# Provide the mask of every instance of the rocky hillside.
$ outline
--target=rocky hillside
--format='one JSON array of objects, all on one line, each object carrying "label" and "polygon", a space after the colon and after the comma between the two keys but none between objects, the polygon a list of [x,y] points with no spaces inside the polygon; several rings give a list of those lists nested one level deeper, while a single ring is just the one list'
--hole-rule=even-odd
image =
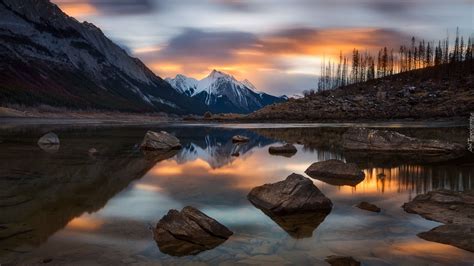
[{"label": "rocky hillside", "polygon": [[287,102],[268,106],[243,118],[245,120],[268,121],[342,121],[365,120],[416,119],[424,119],[454,117],[468,117],[470,112],[474,112],[474,79],[473,62],[464,62],[453,65],[447,65],[412,71],[348,86],[328,91],[318,92],[300,99],[291,99]]},{"label": "rocky hillside", "polygon": [[128,55],[127,52],[106,37],[99,28],[88,22],[81,23],[65,14],[55,5],[46,0],[0,0],[0,73],[0,105],[13,104],[28,106],[45,105],[75,109],[88,109],[115,110],[137,112],[166,112],[182,114],[193,113],[201,114],[207,110],[205,105],[177,92],[166,82],[152,73],[141,61]]}]

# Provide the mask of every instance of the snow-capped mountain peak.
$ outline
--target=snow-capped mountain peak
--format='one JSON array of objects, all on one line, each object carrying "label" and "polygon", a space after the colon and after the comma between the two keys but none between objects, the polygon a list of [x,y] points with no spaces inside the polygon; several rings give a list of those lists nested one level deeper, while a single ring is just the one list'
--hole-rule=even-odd
[{"label": "snow-capped mountain peak", "polygon": [[177,91],[183,94],[199,99],[208,106],[215,112],[225,112],[246,113],[254,111],[259,109],[266,105],[282,101],[284,99],[258,91],[254,85],[248,80],[239,81],[233,76],[224,72],[213,69],[209,75],[202,79],[198,80],[179,74],[174,78],[167,78],[166,81]]}]

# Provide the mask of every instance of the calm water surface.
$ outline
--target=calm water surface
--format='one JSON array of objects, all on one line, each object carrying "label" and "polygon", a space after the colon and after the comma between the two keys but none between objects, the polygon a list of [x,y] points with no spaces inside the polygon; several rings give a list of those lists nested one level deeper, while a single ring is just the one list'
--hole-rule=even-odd
[{"label": "calm water surface", "polygon": [[[435,228],[439,223],[426,220],[417,215],[405,213],[400,206],[420,193],[442,188],[461,191],[474,188],[474,161],[472,155],[449,162],[439,158],[416,156],[352,154],[342,151],[340,140],[345,129],[341,126],[305,127],[296,125],[264,127],[260,126],[220,126],[190,125],[98,127],[36,126],[20,126],[0,128],[0,264],[71,264],[92,265],[96,264],[133,265],[151,264],[176,265],[205,263],[212,264],[326,265],[324,259],[331,254],[353,256],[365,265],[473,265],[474,254],[454,247],[420,239],[415,234]],[[292,173],[304,174],[305,169],[314,162],[334,158],[355,162],[364,170],[366,179],[355,186],[330,184],[317,180],[313,182],[334,204],[333,210],[315,230],[300,236],[282,227],[248,202],[246,196],[253,187],[282,180]],[[235,234],[220,246],[193,256],[174,257],[161,252],[154,241],[151,229],[169,209],[179,209],[188,205],[196,207],[232,230]],[[155,156],[142,154],[137,147],[148,129],[169,131],[180,138],[185,147],[181,151]],[[441,138],[462,143],[467,139],[467,128],[437,128],[427,125],[412,127],[396,124],[397,130],[408,135],[432,138]],[[299,141],[298,153],[290,158],[270,155],[267,150],[270,145]],[[36,145],[37,138],[52,130],[61,137],[60,149],[42,149]],[[361,210],[353,206],[362,201],[368,201],[382,207],[382,212],[377,214]],[[233,145],[229,139],[237,133],[251,137],[249,144]],[[91,157],[87,151],[94,146],[101,153]],[[239,157],[230,156],[238,151]]]}]

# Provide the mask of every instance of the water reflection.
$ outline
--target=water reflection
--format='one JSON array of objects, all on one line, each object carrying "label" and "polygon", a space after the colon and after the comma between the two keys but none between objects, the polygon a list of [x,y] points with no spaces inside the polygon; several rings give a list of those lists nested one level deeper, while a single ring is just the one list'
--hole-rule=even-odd
[{"label": "water reflection", "polygon": [[[271,260],[295,262],[297,257],[308,259],[304,263],[318,263],[331,253],[365,258],[368,262],[375,257],[386,263],[392,263],[414,254],[424,246],[428,246],[440,255],[434,256],[429,252],[419,252],[413,262],[432,263],[437,259],[444,263],[461,265],[474,258],[469,254],[449,246],[429,243],[416,238],[416,233],[431,229],[435,224],[400,211],[400,206],[417,194],[440,188],[464,190],[473,188],[474,168],[472,157],[451,161],[432,163],[398,161],[388,165],[370,157],[346,157],[339,145],[340,129],[254,129],[250,130],[200,127],[196,128],[174,126],[153,128],[153,130],[165,130],[179,137],[185,147],[176,153],[160,156],[143,154],[135,148],[149,128],[92,128],[84,129],[42,128],[0,131],[0,202],[0,262],[33,262],[46,254],[63,257],[67,263],[67,247],[78,252],[76,259],[81,259],[79,246],[90,243],[96,243],[94,254],[118,252],[124,256],[139,255],[151,261],[159,260],[165,263],[208,262],[208,256],[214,256],[216,263],[240,261],[264,263],[254,256],[272,256]],[[267,183],[273,183],[294,172],[302,174],[311,163],[329,159],[354,160],[364,170],[366,178],[354,186],[327,183],[320,179],[313,182],[336,204],[331,214],[323,217],[270,217],[251,205],[245,198],[251,188]],[[152,225],[171,208],[177,209],[187,205],[196,206],[234,231],[235,235],[221,246],[193,257],[172,258],[159,252],[147,228]],[[61,148],[55,153],[47,153],[36,145],[37,137],[54,129],[61,139]],[[268,155],[268,145],[300,142],[297,154],[290,158]],[[367,214],[352,206],[363,200],[377,204],[383,210],[381,215]],[[250,142],[242,145],[233,145],[229,139],[236,134],[250,136]],[[409,133],[423,135],[443,135],[432,130],[421,129],[420,133],[411,128]],[[460,139],[462,134],[454,129],[442,129],[454,139]],[[92,159],[87,152],[93,146],[100,152]],[[363,249],[364,245],[377,251],[375,255]],[[355,245],[361,248],[351,251]],[[239,157],[231,156],[238,151]]]}]

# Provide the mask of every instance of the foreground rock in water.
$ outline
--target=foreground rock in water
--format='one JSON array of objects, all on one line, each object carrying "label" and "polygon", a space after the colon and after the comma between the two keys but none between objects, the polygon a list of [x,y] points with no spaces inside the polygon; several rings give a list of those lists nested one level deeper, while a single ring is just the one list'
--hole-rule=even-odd
[{"label": "foreground rock in water", "polygon": [[148,131],[145,136],[140,146],[141,150],[165,150],[180,149],[181,145],[179,139],[172,135],[164,131],[159,132],[149,131]]},{"label": "foreground rock in water", "polygon": [[223,225],[196,209],[190,206],[183,208],[180,212],[176,210],[170,210],[158,223],[156,227],[154,237],[160,250],[164,253],[175,256],[181,256],[198,254],[203,251],[211,249],[219,245],[229,238],[233,233]]},{"label": "foreground rock in water", "polygon": [[381,210],[380,208],[375,205],[364,201],[355,206],[361,209],[373,212],[380,212]]},{"label": "foreground rock in water", "polygon": [[404,210],[409,213],[416,213],[429,220],[432,220],[447,224],[474,224],[474,191],[457,192],[446,190],[440,190],[436,191],[431,191],[425,194],[418,195],[411,201],[403,205]]},{"label": "foreground rock in water", "polygon": [[433,191],[417,196],[410,202],[403,204],[404,210],[410,213],[416,213],[427,219],[445,223],[446,225],[437,227],[427,232],[419,233],[418,236],[426,240],[452,245],[469,251],[474,252],[474,191],[457,192],[444,190]]},{"label": "foreground rock in water", "polygon": [[418,234],[419,237],[426,240],[455,246],[459,248],[474,252],[474,224],[450,224],[437,227],[427,232],[423,232]]},{"label": "foreground rock in water", "polygon": [[465,147],[456,143],[450,143],[437,140],[431,140],[412,138],[394,131],[363,128],[350,128],[343,136],[343,145],[344,149],[351,150],[377,151],[380,152],[412,152],[435,153],[458,153],[463,154],[465,150]]},{"label": "foreground rock in water", "polygon": [[234,136],[232,138],[232,142],[235,143],[241,143],[248,142],[250,139],[247,137],[239,135]]},{"label": "foreground rock in water", "polygon": [[292,174],[285,179],[286,180],[270,184],[266,184],[252,189],[248,195],[249,201],[259,208],[277,215],[300,213],[318,211],[325,211],[329,212],[332,208],[332,202],[315,186],[311,180],[300,175],[296,174]]},{"label": "foreground rock in water", "polygon": [[300,175],[296,174],[292,174],[283,181],[271,184],[267,184],[252,189],[248,196],[249,201],[262,211],[274,221],[293,238],[302,238],[311,237],[315,229],[321,224],[332,209],[332,202],[315,186],[311,180]]},{"label": "foreground rock in water", "polygon": [[297,149],[294,145],[290,144],[286,144],[282,146],[273,146],[269,147],[269,153],[273,155],[282,155],[288,157],[290,157],[296,154],[297,153]]},{"label": "foreground rock in water", "polygon": [[349,185],[354,186],[364,180],[365,174],[358,168],[356,164],[350,163],[345,163],[339,160],[326,160],[328,161],[317,162],[312,164],[305,172],[307,174],[311,177],[333,185]]},{"label": "foreground rock in water", "polygon": [[340,256],[328,256],[325,261],[331,265],[332,266],[360,266],[361,264],[352,257]]}]

